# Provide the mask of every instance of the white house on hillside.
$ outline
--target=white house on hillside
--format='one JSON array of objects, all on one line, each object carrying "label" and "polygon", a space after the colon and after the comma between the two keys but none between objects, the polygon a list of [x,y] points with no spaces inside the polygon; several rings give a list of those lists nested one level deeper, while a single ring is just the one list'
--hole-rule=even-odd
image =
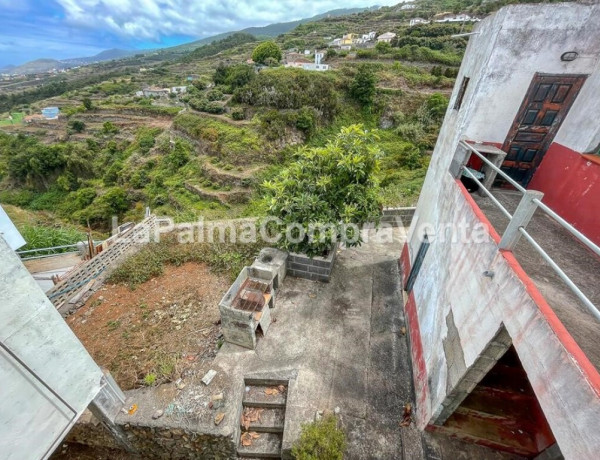
[{"label": "white house on hillside", "polygon": [[377,37],[377,41],[380,42],[384,42],[389,43],[393,40],[392,39],[396,37],[396,34],[391,32],[387,32]]},{"label": "white house on hillside", "polygon": [[429,24],[430,22],[431,21],[418,17],[410,20],[409,26],[412,27],[416,25],[423,24]]}]

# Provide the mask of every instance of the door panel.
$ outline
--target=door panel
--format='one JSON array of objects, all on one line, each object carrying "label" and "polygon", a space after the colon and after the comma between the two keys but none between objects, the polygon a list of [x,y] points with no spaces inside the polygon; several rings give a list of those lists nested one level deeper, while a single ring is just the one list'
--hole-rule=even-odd
[{"label": "door panel", "polygon": [[507,152],[507,156],[502,166],[503,170],[515,180],[526,186],[531,179],[562,123],[587,77],[586,75],[553,75],[536,73],[532,81],[503,146],[503,150]]}]

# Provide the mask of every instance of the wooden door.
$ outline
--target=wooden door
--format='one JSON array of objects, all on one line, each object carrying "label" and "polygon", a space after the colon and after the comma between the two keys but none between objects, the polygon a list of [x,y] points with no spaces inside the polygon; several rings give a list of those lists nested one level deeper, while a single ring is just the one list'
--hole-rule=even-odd
[{"label": "wooden door", "polygon": [[524,186],[528,184],[562,123],[587,77],[586,75],[556,75],[536,73],[532,81],[502,148],[507,154],[502,169],[511,177]]}]

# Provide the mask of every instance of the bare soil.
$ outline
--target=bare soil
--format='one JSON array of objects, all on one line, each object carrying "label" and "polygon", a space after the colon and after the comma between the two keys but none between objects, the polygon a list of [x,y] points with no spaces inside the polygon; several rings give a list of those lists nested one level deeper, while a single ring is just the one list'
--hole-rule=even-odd
[{"label": "bare soil", "polygon": [[68,318],[67,322],[98,364],[109,369],[115,379],[124,390],[131,389],[146,385],[154,385],[178,379],[191,373],[195,367],[213,359],[222,339],[218,303],[230,285],[228,277],[212,273],[205,264],[187,263],[178,267],[166,266],[163,274],[140,285],[134,291],[124,285],[106,285],[91,296],[83,307]]}]

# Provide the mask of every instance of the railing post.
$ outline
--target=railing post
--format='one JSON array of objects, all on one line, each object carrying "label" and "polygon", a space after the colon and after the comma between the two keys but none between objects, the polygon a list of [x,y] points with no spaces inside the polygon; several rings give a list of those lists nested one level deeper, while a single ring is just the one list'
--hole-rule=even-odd
[{"label": "railing post", "polygon": [[526,190],[508,226],[505,231],[499,244],[499,249],[513,251],[521,236],[519,228],[527,226],[534,213],[537,208],[537,204],[532,200],[536,199],[541,200],[544,195],[542,192],[533,190]]},{"label": "railing post", "polygon": [[468,162],[470,155],[470,151],[460,140],[457,146],[450,166],[449,171],[454,178],[460,178],[462,171],[462,167]]}]

